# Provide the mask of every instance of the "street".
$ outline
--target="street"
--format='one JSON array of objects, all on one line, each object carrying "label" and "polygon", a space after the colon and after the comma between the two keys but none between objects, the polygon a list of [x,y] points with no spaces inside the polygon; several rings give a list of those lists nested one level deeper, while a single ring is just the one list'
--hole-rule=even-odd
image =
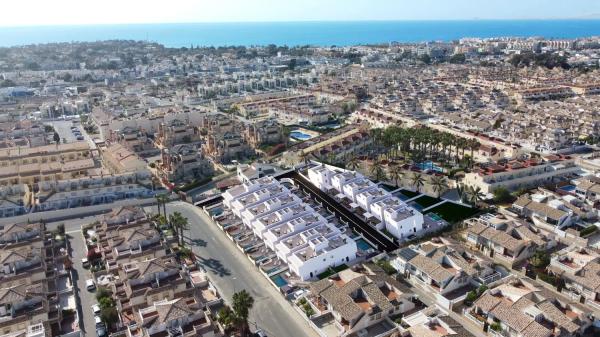
[{"label": "street", "polygon": [[[173,202],[167,205],[167,213],[178,211],[189,220],[190,228],[185,234],[194,251],[210,275],[211,279],[221,293],[227,303],[231,303],[233,293],[245,289],[254,297],[255,303],[250,315],[251,327],[261,329],[266,332],[269,337],[297,337],[316,336],[316,334],[308,324],[290,305],[283,297],[266,279],[258,270],[217,227],[200,209],[190,204],[182,202]],[[147,211],[156,212],[156,207],[148,207]]]},{"label": "street", "polygon": [[83,316],[83,325],[80,327],[83,333],[88,336],[95,336],[95,328],[94,315],[92,311],[91,306],[96,303],[95,292],[91,292],[86,289],[85,280],[91,278],[91,273],[82,266],[81,259],[86,256],[86,250],[83,235],[80,228],[73,225],[69,229],[65,226],[67,234],[69,237],[72,250],[71,252],[74,271],[73,276],[79,295],[81,307],[79,311]]}]

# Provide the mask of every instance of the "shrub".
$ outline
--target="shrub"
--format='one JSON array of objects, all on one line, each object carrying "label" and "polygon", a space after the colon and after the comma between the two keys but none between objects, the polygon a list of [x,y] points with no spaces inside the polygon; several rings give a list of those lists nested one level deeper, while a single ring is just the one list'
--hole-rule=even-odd
[{"label": "shrub", "polygon": [[278,154],[284,151],[286,148],[285,144],[281,143],[282,144],[278,144],[271,148],[268,153],[269,156],[273,156]]},{"label": "shrub", "polygon": [[585,237],[590,235],[596,232],[598,229],[599,228],[594,225],[592,225],[590,226],[585,228],[580,231],[579,233],[581,237]]},{"label": "shrub", "polygon": [[491,329],[497,332],[499,332],[501,330],[501,326],[500,323],[496,322],[495,322],[490,325],[490,327]]},{"label": "shrub", "polygon": [[396,273],[397,272],[395,268],[393,267],[389,261],[383,259],[376,262],[376,264],[384,270],[388,275],[392,275]]}]

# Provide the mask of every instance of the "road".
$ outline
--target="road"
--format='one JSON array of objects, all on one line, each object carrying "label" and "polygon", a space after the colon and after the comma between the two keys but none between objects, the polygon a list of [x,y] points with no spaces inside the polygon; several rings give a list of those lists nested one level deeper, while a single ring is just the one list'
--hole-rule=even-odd
[{"label": "road", "polygon": [[[193,247],[194,252],[198,255],[205,268],[209,273],[211,279],[227,302],[231,303],[233,293],[245,289],[256,299],[250,316],[251,326],[259,328],[266,332],[269,337],[316,337],[317,335],[308,324],[290,305],[246,257],[207,216],[198,208],[190,204],[182,202],[173,202],[166,205],[168,213],[178,211],[190,221],[190,230],[185,233],[187,239]],[[147,208],[151,212],[156,212],[156,207]]]},{"label": "road", "polygon": [[[80,228],[76,228],[73,221],[69,229],[65,223],[65,229],[70,238],[71,250],[74,269],[73,277],[78,291],[81,307],[79,312],[82,313],[83,319],[83,324],[80,328],[84,335],[91,336],[96,336],[95,328],[94,315],[91,306],[96,303],[95,292],[91,292],[86,289],[85,283],[86,279],[92,278],[91,273],[81,265],[81,260],[86,254],[86,250],[83,235]],[[80,223],[88,223],[80,220]]]}]

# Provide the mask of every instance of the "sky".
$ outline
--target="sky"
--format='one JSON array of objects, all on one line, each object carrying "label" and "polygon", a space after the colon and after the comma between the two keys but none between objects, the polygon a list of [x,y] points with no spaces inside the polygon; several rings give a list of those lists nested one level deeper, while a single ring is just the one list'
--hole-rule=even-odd
[{"label": "sky", "polygon": [[600,1],[596,0],[95,0],[5,0],[0,7],[2,12],[0,26],[74,25],[85,24],[228,22],[303,21],[405,20],[517,19],[547,19],[564,18],[571,19],[600,18]]}]

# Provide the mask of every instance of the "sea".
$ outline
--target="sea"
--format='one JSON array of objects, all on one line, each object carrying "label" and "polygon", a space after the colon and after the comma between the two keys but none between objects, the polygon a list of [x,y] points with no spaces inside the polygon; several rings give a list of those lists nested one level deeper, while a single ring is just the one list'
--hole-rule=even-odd
[{"label": "sea", "polygon": [[343,46],[363,44],[384,44],[394,42],[412,42],[449,41],[467,37],[525,37],[538,36],[548,38],[574,38],[600,35],[600,20],[477,20],[455,21],[405,21],[295,22],[231,23],[134,24],[49,26],[0,27],[0,46],[4,47],[59,42],[86,42],[117,39],[124,40],[140,40],[156,42],[168,47],[215,46],[254,46],[271,44],[293,46],[309,45],[318,46]]}]

